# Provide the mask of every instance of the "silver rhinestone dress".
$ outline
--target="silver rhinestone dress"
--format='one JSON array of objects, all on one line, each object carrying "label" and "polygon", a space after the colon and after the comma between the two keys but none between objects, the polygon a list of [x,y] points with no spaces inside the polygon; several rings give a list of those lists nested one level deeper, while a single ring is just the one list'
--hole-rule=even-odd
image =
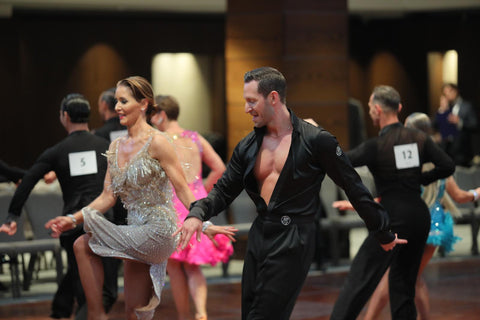
[{"label": "silver rhinestone dress", "polygon": [[128,225],[115,225],[105,219],[101,213],[88,207],[83,210],[85,231],[91,234],[89,245],[94,252],[101,256],[115,257],[136,260],[150,265],[150,274],[154,289],[154,294],[148,306],[136,310],[138,319],[151,319],[160,301],[161,291],[165,281],[167,260],[176,247],[176,240],[172,236],[176,229],[177,224],[176,215],[172,201],[172,189],[168,178],[157,160],[152,158],[148,152],[149,146],[155,134],[164,134],[152,129],[152,133],[147,142],[137,154],[122,168],[118,167],[117,157],[119,140],[114,141],[113,152],[107,152],[110,173],[112,182],[111,187],[115,195],[119,196],[128,212]]}]

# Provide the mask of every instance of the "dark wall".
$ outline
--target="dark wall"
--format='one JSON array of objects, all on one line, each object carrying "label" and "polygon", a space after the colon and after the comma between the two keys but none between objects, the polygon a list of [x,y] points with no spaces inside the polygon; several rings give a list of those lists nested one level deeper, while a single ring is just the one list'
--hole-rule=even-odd
[{"label": "dark wall", "polygon": [[[96,110],[98,96],[104,89],[115,85],[116,81],[128,75],[140,75],[151,79],[151,63],[154,55],[161,52],[189,52],[202,54],[223,55],[225,39],[225,17],[220,15],[177,15],[134,13],[125,14],[79,13],[26,12],[14,12],[13,18],[0,20],[0,98],[2,114],[0,159],[21,167],[29,167],[44,148],[54,144],[65,136],[65,131],[58,121],[58,110],[61,99],[69,92],[80,92],[86,95],[92,106],[91,128],[98,127],[101,123]],[[360,100],[365,108],[369,135],[376,135],[377,129],[371,127],[366,103],[373,86],[383,83],[395,86],[402,94],[404,105],[403,117],[414,111],[428,112],[427,72],[426,58],[427,52],[455,49],[459,52],[459,85],[464,97],[480,108],[480,40],[480,11],[411,14],[393,19],[370,19],[354,16],[349,17],[349,95]]]},{"label": "dark wall", "polygon": [[224,17],[217,15],[175,15],[135,13],[121,14],[81,13],[25,12],[15,12],[11,19],[0,19],[0,97],[3,119],[0,129],[2,140],[0,151],[0,159],[21,167],[29,167],[43,150],[61,140],[67,134],[58,120],[60,102],[67,93],[79,92],[85,95],[91,103],[92,111],[90,127],[94,128],[102,125],[97,110],[98,95],[105,89],[114,86],[121,78],[132,75],[140,75],[151,80],[151,63],[155,54],[163,52],[188,52],[200,54],[224,55]]},{"label": "dark wall", "polygon": [[371,122],[368,118],[368,109],[367,104],[370,93],[374,86],[381,84],[391,85],[397,88],[402,96],[404,108],[401,114],[402,121],[409,113],[416,111],[429,113],[427,66],[427,53],[431,51],[445,51],[453,49],[457,50],[459,62],[458,71],[458,84],[463,97],[473,102],[477,109],[480,108],[480,42],[478,38],[480,31],[480,11],[472,10],[468,11],[451,11],[432,13],[418,13],[390,19],[375,19],[356,16],[351,16],[349,21],[350,95],[362,101],[366,112],[368,132],[370,136],[377,134],[378,129],[371,126]]}]

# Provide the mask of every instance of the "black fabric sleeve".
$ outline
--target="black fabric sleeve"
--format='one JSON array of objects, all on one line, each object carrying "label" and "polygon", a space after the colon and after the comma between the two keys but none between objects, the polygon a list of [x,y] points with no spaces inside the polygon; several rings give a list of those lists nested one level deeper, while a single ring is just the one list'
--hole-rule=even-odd
[{"label": "black fabric sleeve", "polygon": [[446,178],[454,173],[455,168],[455,164],[453,161],[431,138],[427,137],[424,148],[425,148],[424,152],[426,157],[425,162],[431,162],[436,166],[431,170],[422,172],[421,182],[423,185],[427,185],[439,179]]},{"label": "black fabric sleeve", "polygon": [[375,155],[377,154],[377,150],[375,142],[372,138],[361,144],[357,147],[351,150],[346,152],[346,155],[353,167],[358,167],[366,165],[367,166],[371,164],[375,159]]},{"label": "black fabric sleeve", "polygon": [[15,167],[10,166],[6,163],[4,161],[0,160],[0,175],[2,176],[8,181],[16,183],[23,177],[26,172],[26,170]]},{"label": "black fabric sleeve", "polygon": [[212,217],[217,215],[227,207],[238,195],[244,189],[243,180],[244,166],[243,164],[239,145],[237,145],[223,175],[217,182],[209,193],[207,197],[193,202],[190,208],[190,212],[186,218],[197,217],[203,221],[207,221]]},{"label": "black fabric sleeve", "polygon": [[[322,165],[330,178],[340,187],[345,190],[346,195],[359,215],[364,221],[369,232],[373,233],[380,243],[384,244],[389,243],[395,239],[395,236],[390,232],[389,219],[388,215],[384,208],[379,203],[375,202],[369,191],[362,182],[360,177],[353,167],[348,158],[343,152],[334,136],[326,137],[325,133],[320,142],[323,152],[321,152]],[[365,144],[358,146],[364,148]]]},{"label": "black fabric sleeve", "polygon": [[27,171],[23,177],[21,182],[17,188],[13,197],[10,203],[8,214],[8,221],[19,219],[23,207],[28,198],[29,195],[36,184],[46,173],[52,170],[52,158],[54,151],[53,149],[48,149],[38,158],[31,168]]}]

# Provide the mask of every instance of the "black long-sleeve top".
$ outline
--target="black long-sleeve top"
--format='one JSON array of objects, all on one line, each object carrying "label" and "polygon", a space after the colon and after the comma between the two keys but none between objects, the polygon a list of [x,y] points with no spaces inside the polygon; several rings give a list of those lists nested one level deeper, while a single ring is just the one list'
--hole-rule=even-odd
[{"label": "black long-sleeve top", "polygon": [[[346,153],[353,166],[361,166],[366,165],[372,173],[375,180],[376,188],[380,197],[391,192],[417,192],[420,196],[421,190],[421,185],[427,185],[436,180],[450,176],[455,171],[455,165],[451,158],[437,146],[429,136],[423,132],[415,129],[405,127],[399,122],[383,127],[378,137],[372,138],[351,151]],[[435,166],[433,170],[422,172],[422,163],[432,162]],[[395,153],[395,147],[397,150],[397,159]],[[415,158],[418,158],[418,164],[416,164]],[[415,148],[418,152],[415,156]]]},{"label": "black long-sleeve top", "polygon": [[324,175],[328,174],[336,184],[343,188],[359,214],[365,222],[368,229],[373,232],[381,243],[390,243],[395,237],[388,231],[389,225],[388,215],[381,205],[376,203],[345,155],[339,145],[335,137],[321,127],[316,127],[296,117],[293,112],[289,109],[293,128],[291,145],[288,156],[273,192],[268,206],[261,196],[254,172],[256,158],[262,143],[267,128],[257,128],[243,139],[237,145],[224,173],[207,197],[193,203],[188,217],[196,217],[205,221],[224,210],[238,195],[244,188],[255,204],[259,215],[294,215],[305,216],[314,215],[320,205],[319,193]]},{"label": "black long-sleeve top", "polygon": [[[104,138],[110,141],[110,142],[113,141],[116,136],[115,133],[118,135],[119,134],[126,133],[126,127],[120,124],[120,122],[119,117],[114,117],[107,120],[102,127],[96,129],[92,132],[96,135]],[[113,131],[113,135],[112,137],[112,133]]]},{"label": "black long-sleeve top", "polygon": [[12,182],[17,183],[21,178],[22,180],[24,173],[25,175],[26,170],[15,167],[10,166],[6,163],[4,161],[0,160],[0,182]]},{"label": "black long-sleeve top", "polygon": [[[15,219],[19,217],[24,204],[27,200],[30,193],[37,183],[45,173],[54,170],[62,190],[64,204],[63,211],[64,215],[77,211],[92,201],[102,192],[104,179],[107,167],[107,162],[106,158],[103,154],[108,148],[109,142],[86,131],[75,131],[70,134],[60,142],[54,146],[49,148],[42,153],[32,166],[25,174],[20,184],[17,188],[9,206],[9,220]],[[78,166],[82,165],[85,159],[90,160],[94,158],[96,161],[97,173],[92,173],[84,174],[76,172],[71,173],[70,165],[71,161],[78,161]],[[75,157],[80,152],[93,152],[95,153],[93,158],[81,158]]]}]

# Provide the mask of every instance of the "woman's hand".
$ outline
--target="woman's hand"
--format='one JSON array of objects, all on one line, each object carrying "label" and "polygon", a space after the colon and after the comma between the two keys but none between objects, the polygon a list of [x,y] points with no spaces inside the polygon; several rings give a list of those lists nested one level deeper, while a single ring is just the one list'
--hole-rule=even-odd
[{"label": "woman's hand", "polygon": [[216,234],[222,234],[226,236],[233,242],[237,241],[234,237],[235,233],[239,230],[234,227],[230,226],[217,226],[212,224],[207,227],[203,232],[213,243],[216,247],[218,247],[218,243],[216,242],[214,238]]},{"label": "woman's hand", "polygon": [[51,229],[51,236],[54,238],[58,238],[62,232],[67,231],[74,228],[75,226],[74,222],[71,217],[63,216],[57,216],[57,217],[50,220],[45,224],[45,228],[47,229]]}]

